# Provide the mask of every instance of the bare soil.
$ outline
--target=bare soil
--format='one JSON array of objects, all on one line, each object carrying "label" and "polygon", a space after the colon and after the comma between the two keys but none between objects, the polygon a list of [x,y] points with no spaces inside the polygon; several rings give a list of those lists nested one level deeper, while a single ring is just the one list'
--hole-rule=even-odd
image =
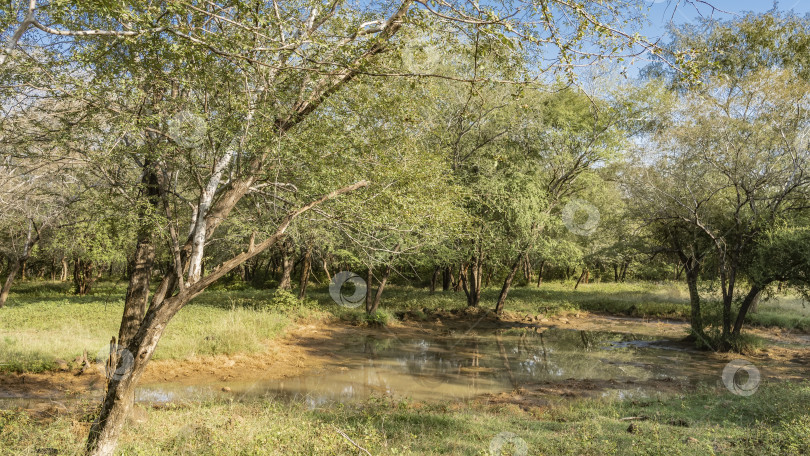
[{"label": "bare soil", "polygon": [[[463,310],[454,312],[439,311],[417,319],[410,315],[402,315],[403,319],[386,328],[355,326],[339,321],[306,322],[288,330],[284,336],[266,343],[266,349],[259,353],[210,356],[179,360],[159,360],[150,362],[142,379],[141,384],[166,382],[181,383],[201,383],[209,381],[234,381],[256,379],[279,379],[299,376],[309,371],[340,364],[335,351],[341,339],[371,334],[394,333],[399,337],[421,335],[439,336],[453,334],[457,335],[478,329],[500,329],[523,328],[540,331],[553,327],[580,330],[609,331],[678,339],[686,335],[687,324],[681,321],[665,320],[651,320],[605,316],[582,312],[550,317],[506,313],[500,317],[483,310]],[[80,375],[74,370],[19,374],[0,373],[0,396],[34,398],[65,397],[104,390],[104,373],[99,369],[89,369]],[[752,362],[760,361],[783,366],[767,371],[771,378],[787,380],[810,376],[810,340],[804,335],[779,329],[749,328],[749,332],[766,339],[773,344],[755,353],[744,355]],[[549,395],[565,397],[588,396],[607,389],[630,388],[643,385],[617,385],[615,381],[585,381],[568,381],[563,384],[541,383],[524,387],[514,392],[483,397],[484,402],[517,404],[522,407],[542,407]],[[661,380],[654,387],[662,391],[677,391],[682,386]],[[740,354],[707,352],[708,357],[724,360],[740,358]]]}]

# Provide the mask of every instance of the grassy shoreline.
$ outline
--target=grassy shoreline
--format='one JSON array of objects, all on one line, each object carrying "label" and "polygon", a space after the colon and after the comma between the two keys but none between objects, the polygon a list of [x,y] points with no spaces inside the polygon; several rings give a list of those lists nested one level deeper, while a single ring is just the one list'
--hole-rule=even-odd
[{"label": "grassy shoreline", "polygon": [[[125,284],[101,283],[90,296],[70,296],[68,284],[49,282],[26,282],[16,287],[0,321],[0,372],[39,372],[56,369],[58,360],[71,361],[86,349],[91,357],[106,349],[110,337],[116,334],[123,306]],[[274,298],[274,291],[238,286],[209,290],[181,311],[168,327],[155,355],[155,359],[178,359],[219,354],[254,353],[262,351],[268,342],[282,335],[298,320],[357,319],[361,311],[341,308],[332,301],[325,287],[314,287],[305,302]],[[549,315],[582,311],[622,316],[687,320],[689,312],[687,293],[680,284],[629,283],[625,284],[602,283],[583,285],[575,291],[570,283],[550,282],[540,286],[516,287],[510,293],[505,310],[516,314]],[[392,286],[386,290],[381,310],[390,318],[396,312],[415,309],[442,310],[460,309],[466,306],[463,292],[438,292],[431,295],[427,290]],[[759,312],[750,316],[749,324],[776,327],[810,333],[810,308],[805,308],[799,300],[783,300],[763,303]],[[498,291],[495,287],[482,292],[482,307],[496,300]],[[707,311],[712,312],[711,305],[706,305]]]},{"label": "grassy shoreline", "polygon": [[[703,387],[681,395],[660,399],[622,400],[591,398],[552,402],[546,407],[521,407],[515,404],[492,404],[483,399],[432,404],[373,397],[365,402],[311,410],[299,403],[288,403],[270,399],[222,400],[193,404],[181,403],[145,408],[142,420],[126,427],[116,454],[137,455],[170,454],[186,455],[303,454],[359,454],[357,450],[340,432],[373,454],[421,455],[444,454],[487,455],[496,436],[521,438],[530,454],[559,455],[661,454],[684,455],[726,454],[798,455],[810,452],[810,419],[805,406],[810,400],[810,382],[785,383],[765,381],[753,397],[735,396],[721,387]],[[50,447],[62,454],[79,454],[93,413],[89,406],[38,417],[25,411],[0,411],[0,454],[32,454]]]}]

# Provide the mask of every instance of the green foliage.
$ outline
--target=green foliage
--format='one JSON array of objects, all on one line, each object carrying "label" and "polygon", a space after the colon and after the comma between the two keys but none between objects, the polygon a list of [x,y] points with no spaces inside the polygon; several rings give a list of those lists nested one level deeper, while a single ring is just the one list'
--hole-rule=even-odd
[{"label": "green foliage", "polygon": [[386,327],[394,317],[389,309],[380,309],[370,314],[361,309],[345,309],[338,312],[338,317],[342,320],[358,326],[382,327]]}]

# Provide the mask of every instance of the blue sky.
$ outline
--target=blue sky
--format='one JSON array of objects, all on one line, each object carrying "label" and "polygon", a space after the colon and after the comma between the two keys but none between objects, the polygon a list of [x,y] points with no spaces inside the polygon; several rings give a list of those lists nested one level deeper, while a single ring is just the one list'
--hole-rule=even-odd
[{"label": "blue sky", "polygon": [[[760,13],[771,10],[773,6],[773,0],[704,0],[719,10],[712,13],[712,9],[705,5],[692,6],[681,0],[647,0],[651,6],[648,17],[652,24],[641,32],[649,38],[655,38],[665,36],[669,20],[677,24],[686,23],[702,16],[707,17],[713,15],[718,19],[731,19],[735,13],[739,14],[751,11]],[[780,0],[777,5],[779,10],[786,11],[792,10],[800,15],[810,13],[810,0]],[[673,8],[677,4],[679,8]]]}]

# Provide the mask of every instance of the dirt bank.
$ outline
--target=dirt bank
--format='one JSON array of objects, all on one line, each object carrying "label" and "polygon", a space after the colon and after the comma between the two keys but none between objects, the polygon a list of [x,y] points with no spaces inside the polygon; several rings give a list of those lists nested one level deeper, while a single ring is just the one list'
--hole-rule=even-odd
[{"label": "dirt bank", "polygon": [[[673,339],[679,339],[686,335],[687,324],[679,321],[663,320],[648,320],[597,315],[581,312],[549,317],[508,313],[500,317],[483,310],[461,310],[453,312],[444,311],[421,313],[416,317],[407,314],[388,328],[373,328],[351,325],[338,321],[323,321],[303,324],[290,328],[283,337],[267,342],[265,350],[259,353],[212,356],[180,360],[159,360],[150,362],[142,379],[141,384],[168,382],[185,383],[225,382],[255,379],[278,379],[298,376],[308,371],[338,365],[340,361],[335,353],[338,344],[345,338],[385,333],[395,333],[398,337],[459,335],[478,330],[525,328],[534,331],[543,331],[549,328],[562,328],[576,330],[607,331]],[[70,371],[18,374],[0,374],[0,396],[36,398],[62,397],[103,392],[104,376],[100,369],[89,369],[79,376],[75,367]],[[779,369],[771,370],[769,375],[786,379],[810,374],[810,343],[806,336],[777,329],[754,328],[748,331],[768,340],[772,345],[754,354],[748,354],[744,357],[755,363],[759,361],[783,364],[787,366],[782,373]],[[598,389],[600,385],[586,382],[571,382],[563,387],[558,385],[536,385],[533,397],[552,390],[564,395],[577,395]],[[708,357],[715,358],[719,361],[740,358],[740,354],[707,353]],[[671,388],[670,384],[663,384],[662,388]]]}]

